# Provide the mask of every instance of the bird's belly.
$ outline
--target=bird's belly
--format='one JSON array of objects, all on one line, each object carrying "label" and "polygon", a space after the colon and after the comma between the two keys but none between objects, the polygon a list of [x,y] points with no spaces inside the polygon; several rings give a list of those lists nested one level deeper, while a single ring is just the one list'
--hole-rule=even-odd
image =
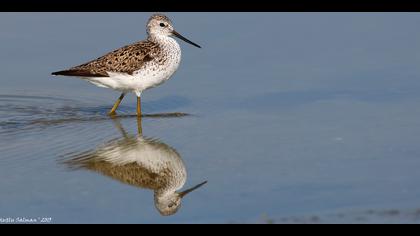
[{"label": "bird's belly", "polygon": [[174,74],[178,67],[178,63],[172,63],[166,66],[159,66],[155,65],[155,66],[146,67],[146,66],[142,69],[133,73],[134,81],[136,89],[142,91],[146,90],[150,88],[155,87],[161,84],[170,79],[173,74]]},{"label": "bird's belly", "polygon": [[132,92],[141,92],[150,88],[155,87],[163,83],[169,79],[174,73],[177,69],[179,65],[179,61],[175,61],[165,65],[147,64],[139,70],[134,72],[132,75],[126,73],[108,72],[109,77],[94,77],[84,78],[93,84],[101,87],[105,87],[121,91]]}]

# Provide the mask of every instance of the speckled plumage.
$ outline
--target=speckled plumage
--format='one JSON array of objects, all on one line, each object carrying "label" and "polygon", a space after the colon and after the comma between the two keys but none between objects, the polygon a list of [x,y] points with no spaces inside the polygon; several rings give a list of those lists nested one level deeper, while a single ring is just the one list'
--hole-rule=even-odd
[{"label": "speckled plumage", "polygon": [[53,75],[76,76],[88,81],[100,87],[105,87],[120,91],[124,93],[133,92],[139,97],[144,90],[157,86],[166,81],[175,73],[181,61],[181,50],[179,45],[171,36],[175,36],[195,46],[200,47],[178,34],[173,28],[171,20],[167,17],[161,14],[154,14],[148,21],[146,29],[148,36],[146,40],[138,42],[132,44],[113,51],[89,62],[73,67],[69,69],[52,73]]},{"label": "speckled plumage", "polygon": [[146,62],[153,60],[159,53],[160,49],[158,44],[148,40],[135,43],[121,48],[116,50],[96,59],[81,65],[73,67],[68,70],[61,72],[71,75],[86,77],[109,77],[108,72],[112,72],[125,73],[132,75],[136,71],[140,69],[144,66]]}]

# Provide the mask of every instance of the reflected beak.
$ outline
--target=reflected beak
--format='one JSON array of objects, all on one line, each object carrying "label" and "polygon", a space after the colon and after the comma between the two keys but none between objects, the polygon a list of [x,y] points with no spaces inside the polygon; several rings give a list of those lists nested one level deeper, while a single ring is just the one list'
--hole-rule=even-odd
[{"label": "reflected beak", "polygon": [[201,183],[198,185],[194,187],[179,193],[179,196],[182,198],[186,196],[188,194],[201,187],[207,183],[207,181],[203,181],[205,182]]},{"label": "reflected beak", "polygon": [[199,48],[200,48],[202,47],[197,44],[191,41],[184,37],[180,34],[174,30],[172,32],[173,35],[182,40],[186,42]]}]

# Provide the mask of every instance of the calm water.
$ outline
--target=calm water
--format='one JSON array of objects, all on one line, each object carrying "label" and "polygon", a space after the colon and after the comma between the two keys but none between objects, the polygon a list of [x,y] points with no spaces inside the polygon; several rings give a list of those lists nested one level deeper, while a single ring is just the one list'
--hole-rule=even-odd
[{"label": "calm water", "polygon": [[[144,25],[150,13],[0,13],[0,60],[1,64],[0,89],[0,218],[52,218],[52,223],[232,223],[337,222],[420,223],[420,30],[420,15],[416,13],[193,13],[169,13],[178,31],[204,47],[198,49],[182,42],[183,62],[174,77],[162,86],[145,92],[143,98],[143,110],[146,114],[179,113],[190,114],[185,116],[149,116],[142,119],[142,135],[138,135],[138,123],[135,117],[135,96],[126,96],[117,119],[107,118],[106,113],[118,96],[118,92],[96,87],[78,79],[51,77],[50,72],[85,62],[113,49],[144,38]],[[74,164],[74,160],[81,157],[88,161],[97,156],[107,156],[105,150],[118,158],[127,158],[122,150],[145,154],[126,143],[144,137],[143,150],[159,151],[162,159],[171,153],[181,160],[187,174],[182,191],[207,180],[207,184],[185,197],[178,212],[171,216],[161,216],[154,205],[153,190],[128,182],[140,180],[142,171],[112,169],[112,163],[103,162],[105,168]]]}]

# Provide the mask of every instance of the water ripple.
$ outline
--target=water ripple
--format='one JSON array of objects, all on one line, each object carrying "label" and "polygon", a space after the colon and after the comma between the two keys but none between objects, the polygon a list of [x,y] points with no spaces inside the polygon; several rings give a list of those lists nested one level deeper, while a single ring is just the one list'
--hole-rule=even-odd
[{"label": "water ripple", "polygon": [[[91,104],[71,99],[43,96],[15,95],[0,94],[0,161],[3,167],[15,170],[21,170],[25,169],[26,174],[35,170],[35,166],[44,165],[50,165],[50,161],[70,150],[80,150],[84,148],[91,148],[92,144],[100,143],[107,139],[116,135],[115,128],[112,122],[114,118],[123,119],[132,119],[137,117],[136,114],[129,113],[126,111],[135,112],[135,109],[122,106],[117,116],[111,117],[108,116],[109,106]],[[143,117],[147,119],[165,119],[189,116],[189,114],[180,112],[174,112],[172,113],[165,113],[143,114]],[[158,103],[152,106],[159,107]],[[40,158],[46,161],[39,161]]]},{"label": "water ripple", "polygon": [[[0,133],[6,134],[12,132],[27,131],[28,129],[41,128],[52,126],[63,125],[71,123],[94,122],[109,120],[110,118],[107,114],[109,110],[109,106],[88,106],[77,101],[71,99],[41,96],[7,95],[0,95]],[[190,114],[180,112],[175,112],[171,113],[165,113],[143,114],[143,118],[173,118],[187,116]],[[116,117],[124,119],[137,117],[136,114],[131,114],[127,112],[128,109],[122,106],[119,113]],[[153,107],[160,107],[155,104]],[[168,101],[164,99],[163,101]]]}]

